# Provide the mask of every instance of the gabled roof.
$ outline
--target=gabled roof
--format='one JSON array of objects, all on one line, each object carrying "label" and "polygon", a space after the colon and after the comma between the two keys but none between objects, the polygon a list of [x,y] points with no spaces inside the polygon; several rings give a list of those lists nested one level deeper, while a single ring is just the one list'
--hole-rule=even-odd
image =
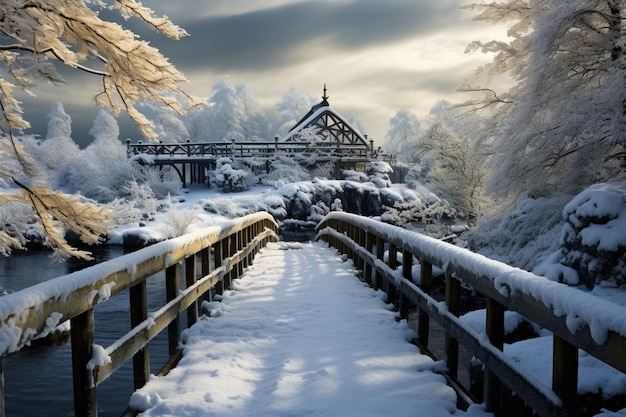
[{"label": "gabled roof", "polygon": [[365,147],[369,147],[368,140],[352,125],[340,114],[330,107],[326,93],[326,86],[324,86],[324,94],[321,102],[313,106],[309,112],[297,123],[281,141],[285,142],[297,140],[300,133],[303,130],[310,127],[317,127],[325,137],[333,140],[338,143],[344,144],[361,145]]}]

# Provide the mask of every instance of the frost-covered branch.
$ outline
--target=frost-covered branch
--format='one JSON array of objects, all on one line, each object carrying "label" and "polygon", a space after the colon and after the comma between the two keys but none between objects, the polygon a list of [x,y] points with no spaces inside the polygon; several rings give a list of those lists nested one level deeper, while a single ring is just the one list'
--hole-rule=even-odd
[{"label": "frost-covered branch", "polygon": [[514,84],[505,94],[496,94],[488,89],[469,89],[484,92],[483,100],[473,100],[463,104],[477,110],[489,110],[493,120],[482,127],[489,131],[476,133],[494,137],[494,156],[489,166],[493,167],[489,189],[502,196],[541,195],[557,191],[578,192],[587,185],[617,177],[626,169],[619,159],[606,158],[622,151],[626,145],[626,87],[623,74],[626,69],[626,31],[624,27],[625,10],[623,0],[580,0],[569,2],[557,0],[506,0],[470,5],[470,9],[478,11],[475,20],[508,25],[508,40],[476,41],[468,46],[467,52],[479,51],[493,55],[493,61],[478,70],[491,76],[508,76]]},{"label": "frost-covered branch", "polygon": [[[15,97],[16,88],[31,95],[39,82],[59,84],[64,82],[55,65],[59,64],[101,78],[100,89],[94,94],[96,104],[107,108],[117,115],[125,110],[146,137],[155,138],[157,133],[136,103],[143,101],[154,101],[178,113],[201,102],[183,91],[181,86],[186,80],[183,74],[155,48],[118,23],[101,19],[98,11],[106,9],[117,10],[123,18],[137,17],[152,29],[174,39],[179,39],[188,34],[164,16],[160,17],[136,0],[5,0],[0,7],[0,63],[3,67],[0,85],[0,180],[7,186],[18,187],[20,191],[12,191],[9,198],[0,199],[2,205],[21,204],[30,207],[33,223],[37,222],[46,237],[46,243],[60,257],[76,256],[88,257],[87,253],[70,247],[63,234],[69,229],[77,233],[86,244],[98,243],[107,232],[103,224],[110,214],[95,203],[55,191],[42,178],[28,154],[14,136],[29,127],[20,102]],[[5,253],[24,244],[24,238],[14,231],[0,228],[0,252]],[[0,193],[3,198],[9,194]]]}]

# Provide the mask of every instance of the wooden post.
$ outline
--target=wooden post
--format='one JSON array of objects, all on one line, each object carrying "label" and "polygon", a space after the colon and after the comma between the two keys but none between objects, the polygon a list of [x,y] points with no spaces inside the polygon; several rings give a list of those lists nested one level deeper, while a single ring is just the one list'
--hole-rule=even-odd
[{"label": "wooden post", "polygon": [[[366,241],[366,236],[365,238],[366,233],[363,229],[359,228],[357,230],[357,242],[360,247],[365,247]],[[358,257],[357,267],[360,271],[364,271],[365,265],[364,259],[359,254]]]},{"label": "wooden post", "polygon": [[[501,351],[503,350],[504,342],[504,318],[505,308],[493,299],[486,297],[486,333],[492,345]],[[501,392],[502,386],[496,375],[492,373],[489,369],[485,368],[484,374],[483,395],[483,402],[487,405],[488,409],[498,415],[502,413],[501,406]]]},{"label": "wooden post", "polygon": [[553,368],[552,389],[562,400],[567,409],[571,411],[575,409],[577,400],[578,362],[578,348],[557,336],[553,336]]},{"label": "wooden post", "polygon": [[[387,285],[387,296],[388,294],[387,302],[393,304],[396,308],[398,307],[397,296],[397,290],[395,282],[388,280]],[[397,257],[398,250],[396,245],[390,242],[389,249],[389,254],[388,264],[390,268],[394,271],[398,268],[398,264]]]},{"label": "wooden post", "polygon": [[[224,251],[224,241],[220,240],[214,244],[214,265],[215,269],[221,268],[223,261]],[[217,295],[222,295],[224,291],[224,280],[226,279],[225,274],[215,286],[215,290]]]},{"label": "wooden post", "polygon": [[[229,253],[229,257],[231,257],[238,252],[238,242],[240,239],[239,232],[238,232],[231,235],[229,240],[230,244]],[[231,289],[232,281],[240,275],[240,268],[241,266],[239,262],[233,267],[229,275],[229,279],[227,283],[227,288]]]},{"label": "wooden post", "polygon": [[[130,303],[130,312],[131,328],[134,328],[147,319],[147,297],[146,282],[145,280],[133,286],[129,289]],[[134,390],[138,389],[142,387],[148,382],[150,375],[149,349],[148,344],[133,356],[133,370]]]},{"label": "wooden post", "polygon": [[[430,319],[426,311],[420,309],[418,315],[418,341],[423,347],[428,347],[429,335]],[[425,261],[421,261],[420,282],[420,287],[424,293],[429,294],[432,290],[432,264]]]},{"label": "wooden post", "polygon": [[[368,261],[365,265],[364,279],[369,285],[373,285],[373,267]],[[366,232],[365,241],[365,249],[371,254],[373,249],[375,239],[373,234]]]},{"label": "wooden post", "polygon": [[[403,278],[409,281],[412,281],[412,272],[413,256],[411,252],[407,250],[403,250],[402,270],[402,274]],[[404,293],[400,293],[399,307],[400,319],[404,320],[408,319],[410,306],[410,302]]]},{"label": "wooden post", "polygon": [[[458,317],[460,310],[460,282],[452,277],[451,274],[446,273],[446,302],[450,313]],[[446,361],[450,375],[456,378],[458,371],[458,366],[459,352],[458,341],[446,332],[445,337],[445,343]]]},{"label": "wooden post", "polygon": [[[353,231],[354,227],[352,224],[348,223],[346,225],[346,235],[350,240],[354,240],[354,235]],[[350,245],[346,245],[344,250],[348,257],[348,258],[353,260],[354,262],[354,257],[353,252]],[[355,261],[355,265],[356,267],[356,263]]]},{"label": "wooden post", "polygon": [[[193,254],[185,259],[185,283],[187,288],[191,287],[196,283],[197,279],[196,254]],[[187,309],[187,327],[191,327],[197,320],[198,314],[198,304],[196,299]]]},{"label": "wooden post", "polygon": [[[177,263],[166,268],[166,298],[167,302],[173,300],[178,295],[178,278],[180,271],[180,264]],[[172,356],[176,353],[178,346],[178,339],[180,331],[179,328],[179,317],[177,316],[168,326],[168,337],[169,355]]]},{"label": "wooden post", "polygon": [[83,417],[96,417],[98,413],[97,407],[96,390],[95,386],[91,387],[89,373],[87,366],[92,357],[94,340],[94,322],[93,309],[90,309],[71,319],[71,330],[70,334],[72,350],[72,362],[74,394],[74,415]]},{"label": "wooden post", "polygon": [[[201,273],[202,277],[206,277],[211,271],[210,256],[211,246],[204,248],[201,252]],[[203,299],[207,301],[211,301],[212,297],[211,296],[211,292],[209,289],[204,295]]]},{"label": "wooden post", "polygon": [[[251,242],[253,236],[252,235],[251,236],[252,232],[253,225],[246,227],[243,231],[243,240],[241,246],[241,250],[242,249],[248,246],[249,242]],[[245,256],[244,260],[243,269],[246,269],[252,262],[252,251]]]},{"label": "wooden post", "polygon": [[[385,243],[383,239],[382,238],[377,236],[376,241],[376,258],[382,261],[384,258]],[[374,285],[374,289],[378,290],[378,289],[382,288],[382,281],[383,277],[380,273],[376,272],[375,276]]]},{"label": "wooden post", "polygon": [[0,357],[0,417],[5,417],[5,394],[4,373],[4,357]]}]

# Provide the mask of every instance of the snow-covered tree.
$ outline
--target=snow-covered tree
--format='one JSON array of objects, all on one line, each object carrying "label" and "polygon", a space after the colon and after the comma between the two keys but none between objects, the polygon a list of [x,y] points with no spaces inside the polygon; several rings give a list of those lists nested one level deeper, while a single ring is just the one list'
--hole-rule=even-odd
[{"label": "snow-covered tree", "polygon": [[242,121],[241,122],[242,131],[240,140],[249,141],[267,141],[269,138],[269,122],[265,114],[248,88],[246,84],[242,83],[236,87],[236,93]]},{"label": "snow-covered tree", "polygon": [[[54,65],[55,61],[72,69],[101,78],[100,88],[95,97],[96,104],[110,108],[116,115],[124,109],[147,137],[154,137],[152,126],[134,105],[138,100],[147,99],[158,101],[177,111],[180,104],[171,98],[173,93],[192,99],[180,89],[185,77],[156,49],[119,24],[101,19],[99,10],[114,8],[125,18],[136,17],[158,32],[176,39],[186,35],[185,31],[171,23],[167,18],[159,17],[135,0],[116,0],[110,5],[101,0],[57,0],[26,2],[18,0],[9,0],[2,3],[2,18],[0,22],[0,59],[4,65],[0,85],[0,166],[0,182],[17,186],[21,190],[0,194],[0,205],[25,204],[30,207],[46,238],[45,244],[56,251],[60,257],[74,256],[89,257],[88,252],[73,249],[64,238],[64,229],[72,229],[87,243],[98,243],[107,230],[102,221],[109,216],[106,211],[76,196],[71,196],[52,190],[39,173],[36,165],[17,140],[16,133],[30,126],[23,116],[22,106],[13,93],[16,88],[29,92],[39,81],[60,84],[63,80]],[[22,242],[6,231],[0,229],[0,245],[4,254],[12,247],[23,247]]]},{"label": "snow-covered tree", "polygon": [[422,142],[422,149],[429,153],[433,160],[433,168],[431,175],[437,182],[436,191],[447,198],[454,206],[466,215],[470,224],[475,224],[479,214],[479,207],[485,175],[483,168],[486,156],[482,148],[474,142],[472,138],[455,131],[442,120],[437,120],[426,132]]},{"label": "snow-covered tree", "polygon": [[42,175],[46,177],[52,188],[58,188],[63,184],[66,173],[66,167],[71,160],[79,155],[80,151],[79,147],[73,140],[71,136],[71,117],[65,113],[63,105],[59,102],[55,102],[51,106],[50,112],[47,117],[48,118],[47,133],[45,139],[24,136],[19,138],[23,148],[32,158],[40,170]]},{"label": "snow-covered tree", "polygon": [[201,131],[197,136],[202,136],[204,140],[213,142],[220,141],[245,141],[268,140],[268,121],[245,84],[234,86],[229,76],[225,75],[218,78],[213,85],[213,94],[209,100],[211,107],[196,114],[188,121],[197,126],[187,127],[191,131]]},{"label": "snow-covered tree", "polygon": [[475,19],[498,24],[509,24],[508,41],[475,42],[468,48],[495,54],[492,62],[481,69],[491,76],[508,74],[515,84],[507,93],[499,94],[486,88],[466,87],[485,94],[485,100],[472,103],[477,108],[493,108],[495,120],[490,127],[496,139],[494,157],[491,162],[494,173],[489,188],[504,195],[545,195],[556,190],[578,192],[588,184],[613,178],[626,170],[626,82],[624,76],[626,69],[626,7],[623,0],[508,0],[468,6],[480,12]]},{"label": "snow-covered tree", "polygon": [[397,111],[393,118],[390,119],[389,126],[383,145],[383,149],[388,152],[397,156],[401,161],[408,162],[417,162],[418,159],[415,148],[420,132],[420,123],[416,115],[406,109],[402,109]]},{"label": "snow-covered tree", "polygon": [[153,101],[144,100],[136,104],[149,121],[150,120],[157,138],[165,143],[170,143],[183,142],[189,138],[189,134],[181,116],[176,113],[172,112],[166,107]]},{"label": "snow-covered tree", "polygon": [[295,87],[290,87],[283,95],[277,104],[275,105],[276,115],[275,121],[273,125],[274,135],[283,138],[295,125],[311,108],[315,103],[315,98],[309,94],[301,92]]},{"label": "snow-covered tree", "polygon": [[115,119],[108,111],[100,110],[89,133],[94,137],[94,141],[88,146],[70,163],[67,175],[67,182],[63,187],[70,192],[76,192],[99,202],[109,202],[118,197],[127,182],[134,180],[135,172],[127,156],[125,147],[119,139],[119,127]]},{"label": "snow-covered tree", "polygon": [[420,162],[420,176],[431,183],[430,187],[439,195],[446,199],[459,211],[466,216],[468,221],[472,224],[477,222],[485,177],[484,165],[488,155],[488,149],[485,145],[481,136],[474,135],[473,128],[482,123],[481,118],[473,113],[468,113],[462,108],[456,107],[447,102],[441,101],[434,105],[430,112],[426,127],[411,146],[415,156]]}]

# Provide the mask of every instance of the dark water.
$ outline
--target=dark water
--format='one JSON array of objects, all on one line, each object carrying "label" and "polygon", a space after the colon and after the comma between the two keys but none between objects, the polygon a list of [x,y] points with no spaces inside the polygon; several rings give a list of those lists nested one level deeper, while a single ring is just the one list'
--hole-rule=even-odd
[{"label": "dark water", "polygon": [[[69,340],[63,340],[52,346],[31,346],[4,359],[6,416],[73,416],[73,404],[71,350]],[[89,266],[94,263],[72,260],[62,263],[52,262],[47,251],[32,250],[22,254],[15,254],[8,258],[0,256],[0,290],[12,292]],[[95,308],[96,343],[106,347],[126,332],[130,327],[128,292],[124,291]],[[130,360],[97,388],[99,415],[105,417],[121,415],[127,405],[129,397],[133,390],[132,373],[132,364]],[[150,277],[147,284],[149,311],[155,310],[165,302],[165,282],[164,273]],[[151,373],[155,374],[167,359],[167,336],[165,331],[149,344]],[[124,255],[124,249],[116,246],[106,246],[96,250],[94,256],[98,262]]]}]

